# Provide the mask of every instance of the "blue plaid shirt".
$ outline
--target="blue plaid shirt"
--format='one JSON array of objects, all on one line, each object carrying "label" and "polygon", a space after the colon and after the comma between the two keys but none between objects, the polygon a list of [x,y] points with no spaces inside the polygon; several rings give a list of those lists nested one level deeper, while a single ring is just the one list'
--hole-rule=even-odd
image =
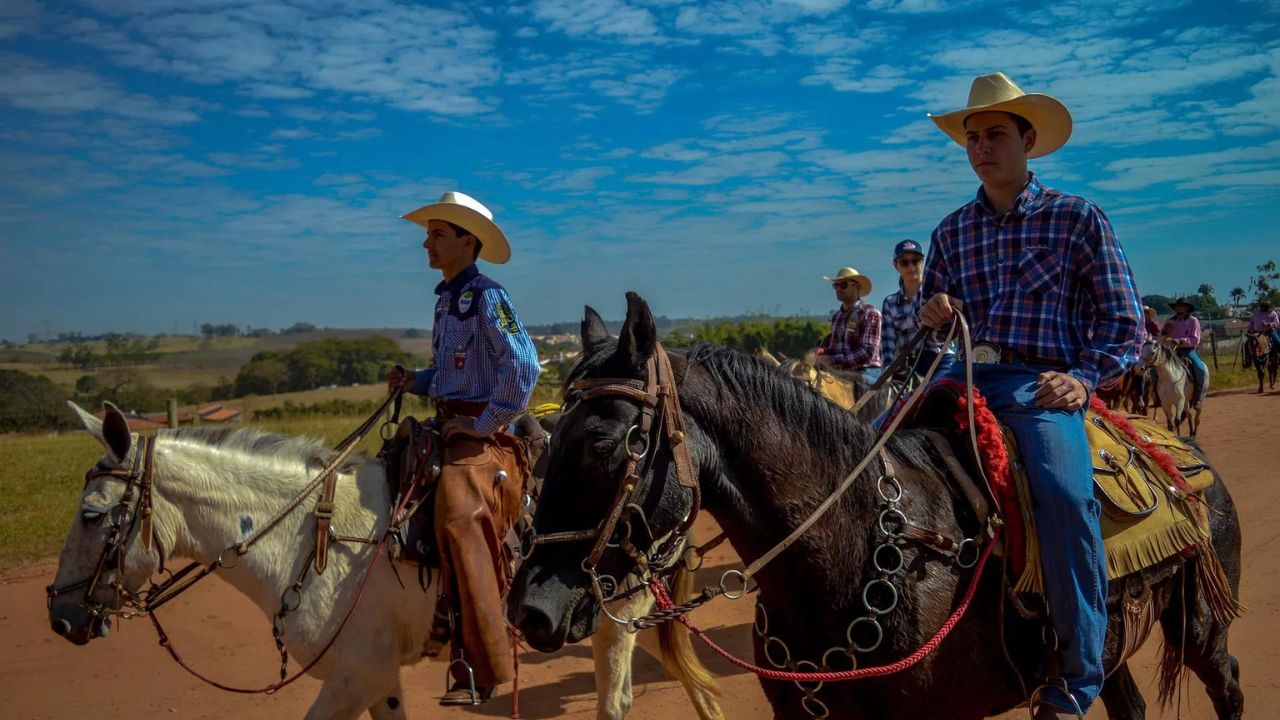
[{"label": "blue plaid shirt", "polygon": [[997,216],[980,188],[976,198],[942,220],[934,232],[925,267],[921,294],[926,298],[942,292],[962,301],[976,341],[992,342],[1018,351],[1029,357],[1069,366],[1069,374],[1081,380],[1090,391],[1134,362],[1142,328],[1142,308],[1128,262],[1103,211],[1087,199],[1044,187],[1033,174],[1009,211]]},{"label": "blue plaid shirt", "polygon": [[[906,342],[913,338],[920,328],[919,313],[923,304],[923,292],[918,291],[913,298],[908,298],[904,295],[901,279],[899,283],[900,291],[887,295],[882,304],[881,356],[885,366],[891,364],[896,356],[899,344]],[[922,349],[935,353],[953,354],[952,345],[948,344],[944,352],[941,343],[932,333],[926,336],[922,344]]]},{"label": "blue plaid shirt", "polygon": [[440,283],[434,291],[438,295],[432,332],[433,368],[417,371],[411,392],[440,400],[460,400],[489,403],[475,423],[476,430],[485,436],[500,431],[526,407],[541,370],[534,345],[511,307],[510,299],[503,288],[472,265],[449,281]]}]

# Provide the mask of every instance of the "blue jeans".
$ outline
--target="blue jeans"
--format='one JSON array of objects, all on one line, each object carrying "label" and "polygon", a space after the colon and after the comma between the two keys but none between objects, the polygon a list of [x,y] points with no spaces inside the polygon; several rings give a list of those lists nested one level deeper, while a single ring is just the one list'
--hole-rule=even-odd
[{"label": "blue jeans", "polygon": [[1196,400],[1199,401],[1203,400],[1207,392],[1206,380],[1207,378],[1207,367],[1203,360],[1198,354],[1195,348],[1177,348],[1177,354],[1181,357],[1191,359],[1191,371],[1195,381],[1200,389],[1199,393]]},{"label": "blue jeans", "polygon": [[873,384],[880,378],[883,368],[879,367],[865,367],[857,371],[866,380],[868,384]]},{"label": "blue jeans", "polygon": [[[1061,648],[1062,676],[1076,701],[1086,712],[1099,693],[1105,676],[1102,661],[1107,622],[1107,571],[1100,526],[1101,503],[1094,497],[1091,453],[1085,433],[1083,409],[1072,412],[1037,408],[1034,399],[1040,369],[1016,365],[974,365],[974,382],[996,416],[1015,435],[1032,492],[1048,605]],[[1073,709],[1059,689],[1045,692],[1044,701],[1066,712]],[[963,364],[956,364],[947,376],[964,383]]]},{"label": "blue jeans", "polygon": [[[925,349],[921,349],[911,370],[922,377],[929,369],[937,356],[937,352]],[[952,352],[944,355],[938,367],[936,377],[942,377],[948,372],[955,361],[955,356]]]}]

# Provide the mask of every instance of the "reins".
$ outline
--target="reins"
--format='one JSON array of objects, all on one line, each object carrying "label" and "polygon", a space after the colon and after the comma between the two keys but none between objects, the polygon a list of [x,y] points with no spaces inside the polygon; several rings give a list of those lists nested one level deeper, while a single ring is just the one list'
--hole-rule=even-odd
[{"label": "reins", "polygon": [[[221,690],[244,694],[271,694],[292,683],[310,670],[326,655],[343,631],[358,605],[373,571],[391,533],[391,526],[384,530],[361,580],[354,598],[334,633],[312,660],[291,676],[286,677],[287,653],[283,648],[281,628],[273,628],[281,655],[280,681],[258,688],[245,688],[228,685],[209,678],[193,668],[182,658],[163,627],[155,611],[219,569],[229,569],[238,566],[250,549],[324,484],[325,490],[317,504],[317,543],[306,564],[315,560],[317,572],[323,572],[322,555],[330,540],[356,540],[373,544],[370,540],[335,535],[326,521],[332,517],[333,494],[339,467],[394,402],[393,423],[399,414],[402,390],[397,390],[335,448],[335,454],[311,481],[265,523],[245,539],[226,547],[209,563],[192,562],[164,580],[136,593],[126,590],[118,580],[110,586],[119,594],[127,596],[129,611],[114,610],[93,602],[91,596],[98,587],[108,559],[115,553],[121,566],[128,538],[139,523],[143,545],[149,549],[153,530],[151,499],[154,471],[155,436],[143,437],[131,470],[97,467],[86,474],[86,484],[99,477],[112,476],[128,483],[120,502],[111,510],[119,512],[92,577],[66,586],[47,588],[48,603],[60,595],[87,585],[88,589],[83,603],[95,617],[112,614],[128,617],[147,614],[156,630],[159,643],[182,668],[198,679]],[[129,508],[135,486],[139,488],[138,510],[134,512]],[[306,571],[285,594],[300,592]],[[389,518],[398,517],[409,497],[408,492],[399,507],[393,508]],[[282,615],[290,609],[287,600],[282,600]]]}]

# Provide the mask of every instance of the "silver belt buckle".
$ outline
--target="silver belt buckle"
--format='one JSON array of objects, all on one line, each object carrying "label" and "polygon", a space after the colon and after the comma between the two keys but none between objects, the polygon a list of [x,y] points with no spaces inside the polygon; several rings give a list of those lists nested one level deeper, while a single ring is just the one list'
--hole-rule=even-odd
[{"label": "silver belt buckle", "polygon": [[998,346],[990,343],[979,343],[972,346],[972,352],[971,356],[973,364],[1000,364],[1000,350]]}]

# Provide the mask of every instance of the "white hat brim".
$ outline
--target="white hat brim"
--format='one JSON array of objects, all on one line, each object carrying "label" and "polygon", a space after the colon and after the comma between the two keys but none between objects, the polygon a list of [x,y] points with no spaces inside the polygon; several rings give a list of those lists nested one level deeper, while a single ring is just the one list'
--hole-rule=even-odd
[{"label": "white hat brim", "polygon": [[939,128],[961,146],[966,146],[966,131],[964,124],[967,117],[980,112],[1008,112],[1024,117],[1036,131],[1036,144],[1027,154],[1028,158],[1044,157],[1065,145],[1071,135],[1073,124],[1069,111],[1061,102],[1050,96],[1031,92],[1013,99],[987,105],[970,107],[939,115],[928,115]]},{"label": "white hat brim", "polygon": [[833,282],[840,280],[853,280],[857,282],[862,289],[861,295],[865,296],[870,294],[873,287],[871,279],[867,276],[859,274],[850,276],[837,276],[831,277],[823,276],[824,280]]},{"label": "white hat brim", "polygon": [[453,203],[432,203],[400,216],[405,220],[426,228],[429,220],[442,220],[464,228],[476,236],[482,244],[479,259],[496,264],[506,263],[512,257],[509,243],[501,229],[491,220],[479,212],[464,205]]}]

